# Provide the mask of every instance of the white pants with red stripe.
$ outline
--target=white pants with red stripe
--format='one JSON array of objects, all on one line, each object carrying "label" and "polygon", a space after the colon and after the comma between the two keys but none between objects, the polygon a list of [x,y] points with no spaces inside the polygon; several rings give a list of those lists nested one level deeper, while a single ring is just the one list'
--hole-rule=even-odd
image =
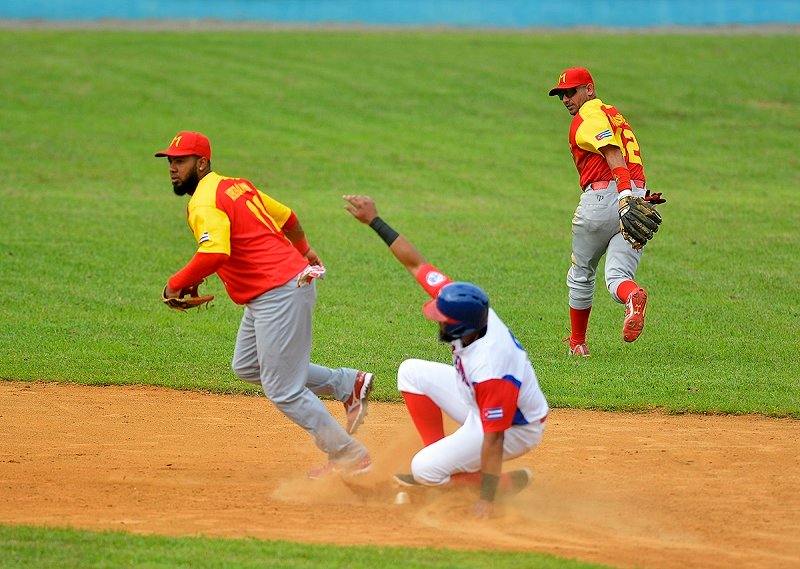
[{"label": "white pants with red stripe", "polygon": [[[455,432],[419,451],[412,460],[411,467],[412,474],[417,482],[427,485],[441,485],[449,482],[452,474],[478,472],[481,468],[481,448],[483,441],[483,428],[476,406],[469,405],[461,394],[455,369],[452,365],[416,359],[403,361],[398,370],[398,389],[404,392],[427,396],[446,414],[461,426]],[[544,431],[544,423],[538,421],[533,424],[514,426],[505,431],[503,461],[519,457],[534,448],[540,441]]]}]

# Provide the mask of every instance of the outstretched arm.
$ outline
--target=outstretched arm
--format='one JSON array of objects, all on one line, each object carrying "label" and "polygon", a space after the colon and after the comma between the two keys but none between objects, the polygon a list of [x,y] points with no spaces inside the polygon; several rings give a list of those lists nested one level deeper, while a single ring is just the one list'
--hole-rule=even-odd
[{"label": "outstretched arm", "polygon": [[374,201],[369,196],[355,195],[346,195],[342,197],[350,204],[344,206],[357,220],[372,227],[388,245],[392,253],[403,266],[415,277],[420,268],[427,263],[426,259],[421,255],[410,241],[395,231],[379,217]]}]

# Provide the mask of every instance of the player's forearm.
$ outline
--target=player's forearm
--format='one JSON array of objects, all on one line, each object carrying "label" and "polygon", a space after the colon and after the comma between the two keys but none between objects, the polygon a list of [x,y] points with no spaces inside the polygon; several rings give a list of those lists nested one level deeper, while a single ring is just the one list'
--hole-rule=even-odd
[{"label": "player's forearm", "polygon": [[406,237],[400,235],[389,248],[392,253],[395,257],[412,275],[416,276],[417,271],[426,263],[425,259],[416,249]]},{"label": "player's forearm", "polygon": [[631,188],[631,177],[628,167],[621,150],[617,146],[609,145],[600,149],[612,173],[619,193],[626,191],[630,192]]},{"label": "player's forearm", "polygon": [[179,271],[170,277],[168,284],[168,288],[176,291],[198,283],[218,270],[228,260],[228,255],[221,253],[205,253],[197,252],[191,260]]},{"label": "player's forearm", "polygon": [[502,463],[504,439],[504,431],[498,432],[485,432],[481,452],[481,471],[482,475],[481,488],[481,499],[491,502],[494,499],[502,469]]},{"label": "player's forearm", "polygon": [[310,247],[303,229],[299,221],[293,212],[283,228],[284,234],[301,255],[305,255],[309,251]]},{"label": "player's forearm", "polygon": [[499,476],[502,469],[502,462],[504,438],[504,431],[498,432],[488,432],[484,433],[484,438],[481,450],[481,471],[487,474]]},{"label": "player's forearm", "polygon": [[389,247],[390,250],[395,257],[412,275],[416,275],[417,271],[426,261],[409,240],[401,235],[380,217],[378,215],[370,221],[369,225],[382,239]]}]

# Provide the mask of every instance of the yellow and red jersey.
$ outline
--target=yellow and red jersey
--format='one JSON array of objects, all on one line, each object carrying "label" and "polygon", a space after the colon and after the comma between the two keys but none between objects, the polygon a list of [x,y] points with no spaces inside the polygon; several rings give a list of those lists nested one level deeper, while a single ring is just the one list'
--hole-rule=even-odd
[{"label": "yellow and red jersey", "polygon": [[284,235],[283,227],[292,214],[291,209],[256,189],[248,180],[221,176],[213,171],[201,179],[187,207],[188,223],[199,245],[197,253],[221,253],[229,256],[217,272],[232,300],[239,304],[244,304],[267,290],[283,285],[304,269],[308,262]]},{"label": "yellow and red jersey", "polygon": [[582,189],[592,182],[613,180],[613,175],[599,148],[610,145],[620,148],[630,172],[631,179],[645,181],[642,158],[639,145],[632,129],[626,119],[615,107],[605,104],[599,99],[592,99],[582,105],[572,121],[569,134],[569,142],[574,161],[580,177],[580,184]]}]

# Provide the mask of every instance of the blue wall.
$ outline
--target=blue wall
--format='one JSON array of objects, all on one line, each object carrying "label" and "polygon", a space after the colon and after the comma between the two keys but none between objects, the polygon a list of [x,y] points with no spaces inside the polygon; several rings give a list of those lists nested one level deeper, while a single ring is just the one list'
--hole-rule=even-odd
[{"label": "blue wall", "polygon": [[562,27],[587,25],[621,27],[674,25],[692,26],[715,25],[800,24],[800,0],[545,0],[327,0],[0,0],[0,19],[92,20],[105,18],[126,19],[183,19],[260,20],[278,23],[324,23],[390,25],[432,25],[522,27],[551,26]]}]

